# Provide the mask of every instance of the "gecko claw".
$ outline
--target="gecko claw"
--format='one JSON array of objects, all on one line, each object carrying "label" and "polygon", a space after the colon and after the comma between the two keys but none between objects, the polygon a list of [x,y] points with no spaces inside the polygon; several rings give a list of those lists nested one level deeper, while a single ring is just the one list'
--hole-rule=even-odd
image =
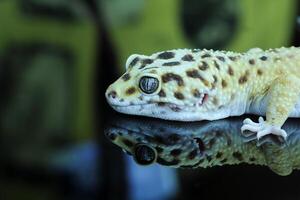
[{"label": "gecko claw", "polygon": [[273,125],[267,124],[262,117],[259,117],[259,122],[257,123],[253,122],[252,120],[248,118],[243,121],[243,127],[242,125],[241,130],[242,134],[245,131],[250,131],[256,133],[256,136],[258,140],[263,137],[270,134],[283,137],[285,140],[287,137],[287,133],[280,127]]}]

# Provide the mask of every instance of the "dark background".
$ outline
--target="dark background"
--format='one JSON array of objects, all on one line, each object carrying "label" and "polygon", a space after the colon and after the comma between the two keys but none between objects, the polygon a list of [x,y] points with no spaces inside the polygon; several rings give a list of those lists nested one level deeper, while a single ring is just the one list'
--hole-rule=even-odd
[{"label": "dark background", "polygon": [[[260,47],[265,49],[291,45],[299,46],[300,33],[297,18],[300,12],[298,1],[226,0],[203,1],[191,0],[164,1],[134,0],[127,1],[115,0],[78,0],[74,1],[30,0],[1,0],[0,5],[0,85],[2,93],[0,101],[1,120],[0,129],[0,199],[138,199],[224,199],[299,199],[299,172],[295,171],[291,176],[280,177],[266,168],[243,165],[206,169],[173,171],[176,176],[176,190],[161,196],[146,196],[159,190],[153,185],[147,185],[136,188],[131,183],[130,169],[145,170],[140,177],[147,184],[147,179],[143,179],[147,172],[143,167],[136,166],[130,158],[105,138],[103,130],[112,117],[113,111],[105,101],[104,93],[109,84],[124,72],[124,62],[131,53],[149,54],[158,51],[175,48],[208,48],[244,51],[252,47]],[[144,193],[144,196],[134,196],[133,191]],[[156,170],[162,170],[159,165]]]}]

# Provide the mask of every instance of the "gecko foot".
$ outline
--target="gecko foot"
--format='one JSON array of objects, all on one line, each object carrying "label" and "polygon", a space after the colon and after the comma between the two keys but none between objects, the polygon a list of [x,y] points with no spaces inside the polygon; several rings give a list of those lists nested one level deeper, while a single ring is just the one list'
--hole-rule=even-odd
[{"label": "gecko foot", "polygon": [[251,119],[247,118],[243,121],[243,125],[241,128],[242,133],[247,130],[252,132],[257,133],[256,136],[258,140],[262,137],[267,135],[271,134],[283,137],[285,139],[287,138],[287,134],[284,130],[277,126],[271,125],[266,123],[262,117],[259,117],[259,122],[257,123],[253,122]]}]

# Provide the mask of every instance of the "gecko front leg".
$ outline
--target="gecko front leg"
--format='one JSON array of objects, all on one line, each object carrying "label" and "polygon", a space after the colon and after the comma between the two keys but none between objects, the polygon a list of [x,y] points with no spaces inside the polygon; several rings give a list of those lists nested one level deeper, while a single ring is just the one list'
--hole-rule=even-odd
[{"label": "gecko front leg", "polygon": [[270,134],[281,136],[286,140],[287,134],[281,127],[284,123],[289,116],[289,115],[294,108],[299,98],[300,92],[300,79],[294,75],[290,74],[284,74],[274,81],[271,86],[269,90],[269,100],[266,111],[266,122],[261,116],[258,123],[253,122],[252,120],[248,118],[244,120],[241,130],[243,132],[247,130],[253,132],[257,133],[257,140],[264,136]]}]

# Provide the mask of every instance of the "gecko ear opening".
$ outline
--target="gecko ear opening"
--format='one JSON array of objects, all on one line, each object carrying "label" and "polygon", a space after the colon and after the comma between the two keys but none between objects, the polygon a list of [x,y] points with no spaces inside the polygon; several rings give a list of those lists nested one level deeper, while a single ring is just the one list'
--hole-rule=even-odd
[{"label": "gecko ear opening", "polygon": [[129,56],[126,62],[126,70],[130,67],[134,66],[139,60],[140,59],[140,55],[138,54],[133,54]]}]

